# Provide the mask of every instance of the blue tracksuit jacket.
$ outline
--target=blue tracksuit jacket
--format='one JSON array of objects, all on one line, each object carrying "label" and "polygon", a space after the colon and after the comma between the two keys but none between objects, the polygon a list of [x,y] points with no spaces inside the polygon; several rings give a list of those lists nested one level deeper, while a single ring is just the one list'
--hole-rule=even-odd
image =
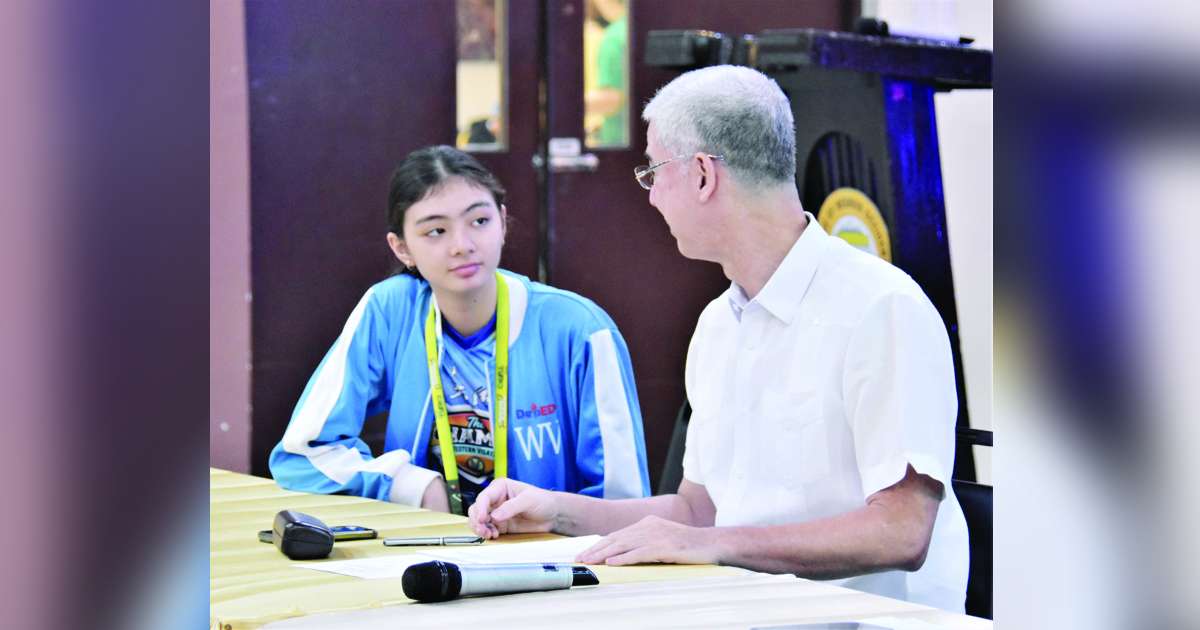
[{"label": "blue tracksuit jacket", "polygon": [[[272,475],[283,488],[316,493],[343,493],[419,505],[422,491],[441,470],[441,461],[429,455],[430,436],[435,427],[422,331],[432,293],[427,281],[399,274],[372,286],[354,309],[339,336],[310,379],[294,411],[285,435],[269,456]],[[545,488],[608,498],[647,497],[649,489],[642,421],[627,346],[609,316],[589,299],[502,271],[510,292],[508,462],[509,477]],[[386,411],[389,415],[384,453],[375,458],[359,437],[365,418]]]}]

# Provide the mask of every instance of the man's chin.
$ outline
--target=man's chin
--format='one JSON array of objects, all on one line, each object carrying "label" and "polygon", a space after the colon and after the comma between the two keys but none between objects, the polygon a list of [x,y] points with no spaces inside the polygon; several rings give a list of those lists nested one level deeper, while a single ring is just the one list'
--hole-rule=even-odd
[{"label": "man's chin", "polygon": [[711,257],[707,257],[697,251],[694,247],[686,246],[682,240],[676,238],[677,249],[681,255],[688,259],[712,262],[714,262]]}]

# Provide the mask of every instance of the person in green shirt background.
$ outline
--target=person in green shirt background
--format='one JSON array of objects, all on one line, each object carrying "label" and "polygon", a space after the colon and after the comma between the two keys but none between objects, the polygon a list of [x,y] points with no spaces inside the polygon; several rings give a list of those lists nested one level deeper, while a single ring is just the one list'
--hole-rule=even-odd
[{"label": "person in green shirt background", "polygon": [[586,82],[588,86],[585,101],[589,146],[623,146],[628,144],[628,113],[627,100],[628,88],[627,57],[628,43],[627,10],[625,0],[589,0],[590,33],[599,32],[599,42],[595,50],[594,64],[590,65]]}]

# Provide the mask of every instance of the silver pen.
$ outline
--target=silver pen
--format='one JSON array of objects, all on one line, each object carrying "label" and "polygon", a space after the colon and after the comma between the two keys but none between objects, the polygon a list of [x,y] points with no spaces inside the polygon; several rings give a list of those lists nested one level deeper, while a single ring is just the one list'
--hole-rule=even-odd
[{"label": "silver pen", "polygon": [[459,545],[471,545],[483,543],[483,538],[479,536],[469,535],[464,536],[442,536],[390,538],[385,538],[382,543],[386,546],[436,546]]}]

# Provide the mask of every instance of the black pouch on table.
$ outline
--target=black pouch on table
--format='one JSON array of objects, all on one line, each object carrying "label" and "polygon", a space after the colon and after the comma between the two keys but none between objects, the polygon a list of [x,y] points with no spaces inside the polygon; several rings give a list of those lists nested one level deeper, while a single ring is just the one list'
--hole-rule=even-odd
[{"label": "black pouch on table", "polygon": [[327,557],[333,549],[334,535],[322,521],[309,515],[291,510],[283,510],[276,514],[273,525],[273,543],[284,555],[293,560],[319,559]]}]

